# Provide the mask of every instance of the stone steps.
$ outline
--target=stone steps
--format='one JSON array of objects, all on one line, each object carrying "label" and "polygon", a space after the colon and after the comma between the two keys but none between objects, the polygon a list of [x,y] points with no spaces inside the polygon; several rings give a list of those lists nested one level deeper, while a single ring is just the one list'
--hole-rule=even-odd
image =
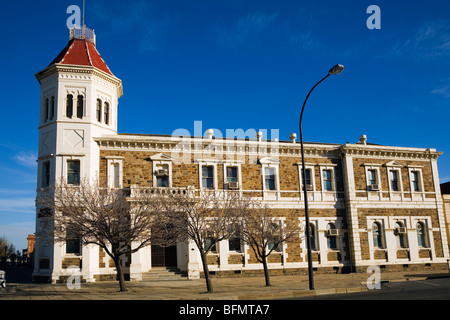
[{"label": "stone steps", "polygon": [[155,267],[148,271],[150,272],[142,273],[142,281],[160,281],[187,280],[187,273],[183,272],[176,268],[166,267]]}]

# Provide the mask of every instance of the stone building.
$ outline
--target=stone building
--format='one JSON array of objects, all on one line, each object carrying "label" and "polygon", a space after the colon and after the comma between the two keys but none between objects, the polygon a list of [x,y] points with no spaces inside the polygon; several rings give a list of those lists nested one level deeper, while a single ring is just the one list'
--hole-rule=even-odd
[{"label": "stone building", "polygon": [[[122,96],[122,83],[109,69],[95,47],[95,36],[84,27],[82,35],[73,33],[67,46],[48,67],[36,74],[41,87],[38,172],[38,188],[46,187],[62,176],[75,185],[81,178],[98,179],[102,185],[127,189],[131,198],[137,188],[235,189],[270,206],[273,214],[282,224],[288,221],[304,225],[305,221],[301,174],[301,160],[300,145],[293,134],[287,141],[263,140],[259,131],[245,138],[218,138],[210,129],[198,136],[125,134],[117,132],[118,99]],[[378,145],[367,142],[367,137],[361,136],[359,142],[341,144],[319,143],[305,143],[306,184],[309,200],[313,266],[317,272],[365,272],[368,266],[377,265],[383,270],[401,270],[445,268],[449,253],[443,204],[439,184],[437,158],[442,154],[434,149],[397,147]],[[78,246],[73,243],[46,245],[37,238],[34,277],[57,281],[70,274],[69,265],[79,266],[84,281],[105,280],[115,273],[113,261],[96,246]],[[144,273],[156,267],[175,266],[192,278],[201,277],[202,269],[199,254],[193,243],[180,243],[176,246],[166,248],[151,246],[134,253],[125,264],[131,279],[140,280]],[[235,239],[221,241],[208,256],[211,271],[217,275],[255,274],[262,271],[262,265],[257,262],[247,244]],[[269,258],[269,268],[280,273],[306,272],[307,264],[306,246],[300,233],[297,238],[274,251]],[[41,212],[37,209],[36,227],[39,231]]]}]

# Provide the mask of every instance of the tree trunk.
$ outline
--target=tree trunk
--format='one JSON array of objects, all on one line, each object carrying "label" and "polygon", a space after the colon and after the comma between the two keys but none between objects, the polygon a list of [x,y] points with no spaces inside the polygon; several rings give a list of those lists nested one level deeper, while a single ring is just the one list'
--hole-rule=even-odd
[{"label": "tree trunk", "polygon": [[266,286],[271,286],[270,280],[268,267],[267,264],[267,257],[264,255],[262,258],[263,262],[262,262],[263,264],[265,279]]},{"label": "tree trunk", "polygon": [[201,259],[202,261],[204,274],[208,293],[212,293],[213,292],[212,283],[210,278],[209,271],[206,258],[206,253],[201,250],[200,251]]},{"label": "tree trunk", "polygon": [[114,258],[114,262],[116,267],[118,280],[119,280],[120,292],[128,291],[125,285],[125,283],[124,276],[120,259],[120,256],[116,258]]}]

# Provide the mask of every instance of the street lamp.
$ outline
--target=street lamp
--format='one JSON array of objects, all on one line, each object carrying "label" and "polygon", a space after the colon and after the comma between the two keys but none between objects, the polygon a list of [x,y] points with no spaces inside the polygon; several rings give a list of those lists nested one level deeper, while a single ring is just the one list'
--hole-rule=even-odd
[{"label": "street lamp", "polygon": [[299,122],[300,140],[301,145],[302,165],[302,183],[304,195],[305,213],[305,222],[306,226],[305,229],[307,245],[308,264],[309,286],[309,290],[314,290],[313,268],[312,264],[312,260],[310,232],[309,218],[308,203],[306,183],[306,172],[305,167],[304,152],[302,130],[302,121],[304,109],[307,101],[310,95],[315,88],[330,75],[336,75],[343,71],[344,67],[343,65],[337,64],[333,68],[329,70],[328,74],[318,82],[313,87],[308,94],[303,104],[302,108]]}]

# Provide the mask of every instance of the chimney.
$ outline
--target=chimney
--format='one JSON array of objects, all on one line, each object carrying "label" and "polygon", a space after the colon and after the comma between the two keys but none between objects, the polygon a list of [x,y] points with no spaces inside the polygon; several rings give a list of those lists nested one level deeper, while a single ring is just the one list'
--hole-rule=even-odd
[{"label": "chimney", "polygon": [[291,133],[290,136],[290,140],[293,142],[291,143],[295,143],[295,141],[297,137],[296,133]]},{"label": "chimney", "polygon": [[207,138],[211,140],[214,134],[214,130],[212,129],[207,129],[205,133],[207,137]]},{"label": "chimney", "polygon": [[366,135],[362,135],[358,138],[360,139],[358,143],[361,144],[366,145],[367,143],[367,137]]},{"label": "chimney", "polygon": [[259,131],[255,133],[257,134],[256,135],[257,141],[262,141],[263,132]]}]

